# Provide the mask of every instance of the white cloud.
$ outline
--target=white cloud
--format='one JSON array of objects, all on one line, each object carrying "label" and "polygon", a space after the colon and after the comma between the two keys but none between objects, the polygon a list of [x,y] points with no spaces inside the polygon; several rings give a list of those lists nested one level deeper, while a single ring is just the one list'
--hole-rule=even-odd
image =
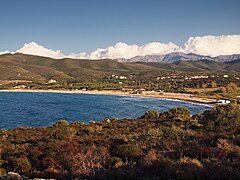
[{"label": "white cloud", "polygon": [[147,55],[151,55],[155,54],[158,55],[162,55],[170,53],[179,51],[180,47],[175,44],[171,42],[167,44],[162,43],[158,42],[152,42],[140,47],[140,55],[144,56]]},{"label": "white cloud", "polygon": [[10,53],[9,51],[2,51],[4,52],[0,52],[0,55]]},{"label": "white cloud", "polygon": [[230,35],[214,36],[210,35],[208,36],[201,36],[203,37],[198,36],[194,37],[190,37],[186,43],[185,42],[184,47],[182,50],[183,52],[190,53],[194,53],[203,55],[207,55],[214,56],[223,55],[240,54],[240,35]]},{"label": "white cloud", "polygon": [[[171,42],[170,43],[152,42],[141,46],[133,44],[131,45],[121,42],[109,47],[105,48],[99,48],[92,52],[88,54],[85,52],[78,53],[74,53],[67,55],[63,54],[60,50],[56,50],[48,49],[34,42],[26,43],[23,47],[16,51],[20,53],[36,55],[49,57],[57,59],[65,58],[86,59],[97,59],[108,58],[112,59],[119,58],[131,58],[136,56],[155,55],[163,55],[174,52],[194,53],[204,55],[214,56],[223,55],[240,54],[240,35],[229,35],[215,36],[210,35],[206,36],[202,36],[190,37],[185,43],[183,47],[181,47]],[[9,51],[0,52],[0,54],[10,53]]]},{"label": "white cloud", "polygon": [[63,58],[66,56],[59,50],[55,51],[51,49],[48,49],[34,42],[29,42],[31,43],[25,43],[23,47],[15,52],[26,54],[37,55],[41,56],[54,58],[59,59]]},{"label": "white cloud", "polygon": [[86,52],[83,52],[78,54],[72,53],[67,56],[65,56],[66,58],[79,59],[88,59],[88,56]]},{"label": "white cloud", "polygon": [[111,46],[105,49],[100,49],[100,48],[91,53],[90,54],[89,58],[93,59],[104,58],[108,58],[112,59],[119,58],[127,58],[132,57],[138,55],[139,52],[138,51],[139,47],[136,45],[130,45],[120,42],[115,45],[116,46]]},{"label": "white cloud", "polygon": [[178,46],[172,43],[165,44],[158,42],[154,42],[146,44],[147,45],[140,46],[133,44],[135,45],[130,45],[120,42],[115,45],[116,46],[111,46],[105,49],[98,49],[91,53],[89,57],[89,58],[93,59],[104,58],[108,58],[112,59],[119,58],[131,58],[139,55],[143,56],[152,54],[156,54],[161,55],[173,52],[175,52],[180,49],[179,48]]},{"label": "white cloud", "polygon": [[41,56],[48,57],[56,59],[68,58],[79,59],[83,59],[88,57],[87,53],[83,52],[78,54],[72,53],[68,55],[63,54],[60,50],[56,50],[48,49],[40,45],[35,42],[31,42],[29,43],[25,43],[23,47],[16,51],[18,53],[28,54],[32,55],[36,55]]}]

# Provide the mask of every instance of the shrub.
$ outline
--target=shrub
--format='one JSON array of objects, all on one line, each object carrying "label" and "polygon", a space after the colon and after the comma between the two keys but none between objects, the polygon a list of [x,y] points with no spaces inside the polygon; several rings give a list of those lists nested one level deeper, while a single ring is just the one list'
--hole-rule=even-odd
[{"label": "shrub", "polygon": [[140,156],[142,153],[141,149],[136,145],[130,144],[124,144],[122,145],[118,145],[115,149],[114,151],[116,155],[123,158],[127,158],[134,159]]},{"label": "shrub", "polygon": [[227,93],[227,89],[224,87],[220,87],[219,89],[214,92],[219,93],[223,93],[223,94]]},{"label": "shrub", "polygon": [[193,159],[186,157],[184,157],[179,160],[179,167],[176,174],[177,174],[178,179],[199,179],[199,177],[201,177],[203,167],[202,163],[198,160],[197,159]]},{"label": "shrub", "polygon": [[144,164],[148,166],[149,166],[156,162],[158,158],[158,154],[157,154],[155,149],[152,149],[148,151],[144,158]]},{"label": "shrub", "polygon": [[159,146],[161,143],[161,141],[164,137],[164,132],[159,128],[152,128],[147,131],[140,134],[138,138],[138,141],[141,142],[142,145],[143,143],[146,148],[150,148],[150,149],[156,146]]},{"label": "shrub", "polygon": [[103,147],[98,147],[94,145],[93,145],[82,149],[81,151],[73,155],[73,164],[71,168],[71,173],[75,175],[80,175],[82,174],[94,176],[103,169],[105,169],[106,163],[109,158],[109,153],[107,148]]},{"label": "shrub", "polygon": [[31,164],[27,158],[17,158],[14,162],[13,167],[14,165],[14,171],[18,172],[19,173],[25,173],[29,172],[29,171],[31,168],[32,167]]},{"label": "shrub", "polygon": [[118,167],[122,165],[123,163],[121,158],[117,157],[111,157],[109,160],[110,165],[113,167]]},{"label": "shrub", "polygon": [[239,158],[240,160],[240,147],[236,145],[235,145],[228,141],[224,139],[219,139],[217,143],[217,148],[221,150],[222,153],[226,153],[224,154],[229,157],[233,157],[234,156]]},{"label": "shrub", "polygon": [[202,119],[203,121],[208,123],[210,120],[210,122],[214,122],[215,125],[220,126],[225,126],[232,125],[240,123],[240,105],[235,103],[231,103],[229,104],[216,106],[210,110],[206,111],[203,113],[203,117]]},{"label": "shrub", "polygon": [[192,159],[188,157],[182,157],[184,158],[180,158],[180,163],[179,161],[180,165],[185,166],[192,166],[198,168],[202,168],[203,166],[201,162],[197,159]]},{"label": "shrub", "polygon": [[70,125],[69,124],[69,122],[65,120],[59,120],[52,125],[55,127],[62,127]]},{"label": "shrub", "polygon": [[231,83],[228,84],[226,88],[227,92],[230,93],[237,90],[237,86],[238,88],[237,84],[231,82]]},{"label": "shrub", "polygon": [[163,119],[179,120],[189,120],[190,118],[190,114],[189,110],[185,107],[180,107],[182,108],[173,108],[165,112],[160,114],[160,118]]},{"label": "shrub", "polygon": [[4,168],[0,168],[0,177],[3,176],[7,175],[6,174],[6,170]]},{"label": "shrub", "polygon": [[150,110],[146,112],[145,112],[143,116],[142,117],[142,118],[153,119],[158,119],[159,117],[159,112],[155,110]]}]

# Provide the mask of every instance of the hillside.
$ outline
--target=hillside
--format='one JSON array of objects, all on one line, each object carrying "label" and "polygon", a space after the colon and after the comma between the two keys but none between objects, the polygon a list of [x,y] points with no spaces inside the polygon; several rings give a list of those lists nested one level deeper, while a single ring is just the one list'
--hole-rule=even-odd
[{"label": "hillside", "polygon": [[240,60],[233,61],[229,62],[218,62],[207,60],[189,61],[185,61],[181,60],[173,63],[168,63],[148,62],[149,63],[141,62],[137,62],[134,64],[142,64],[153,67],[163,70],[167,71],[171,71],[190,72],[194,72],[198,73],[200,72],[204,73],[221,72],[240,72],[240,68],[238,68],[240,64]]},{"label": "hillside", "polygon": [[98,79],[102,77],[106,74],[110,72],[123,72],[146,71],[144,70],[151,71],[156,70],[155,68],[144,65],[133,65],[121,63],[111,60],[107,59],[103,60],[90,60],[68,59],[53,59],[45,57],[36,56],[30,55],[18,54],[6,54],[0,56],[0,79],[15,79],[38,80],[46,80],[52,78],[63,81],[68,80],[94,79]]},{"label": "hillside", "polygon": [[240,67],[240,59],[238,60],[232,61],[227,63],[228,67],[226,68],[228,71],[232,71],[239,72],[240,70],[239,71]]},{"label": "hillside", "polygon": [[7,80],[16,79],[36,81],[45,81],[51,78],[53,78],[59,81],[78,80],[78,81],[85,80],[100,79],[111,73],[125,74],[136,73],[150,73],[162,71],[163,72],[169,71],[192,72],[202,72],[206,73],[211,72],[240,72],[240,60],[237,60],[229,62],[217,62],[208,60],[190,61],[178,61],[174,63],[141,62],[127,63],[121,63],[114,60],[107,59],[99,60],[66,59],[55,59],[44,57],[15,53],[17,54],[8,54],[0,55],[0,80]]}]

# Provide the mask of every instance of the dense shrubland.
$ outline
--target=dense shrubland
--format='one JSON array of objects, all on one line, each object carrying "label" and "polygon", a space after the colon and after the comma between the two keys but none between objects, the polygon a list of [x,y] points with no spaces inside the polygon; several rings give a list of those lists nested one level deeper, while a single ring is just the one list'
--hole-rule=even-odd
[{"label": "dense shrubland", "polygon": [[13,171],[31,177],[54,178],[62,179],[79,178],[114,179],[240,179],[240,105],[236,104],[225,105],[217,106],[201,114],[191,116],[187,108],[174,108],[162,113],[151,110],[147,112],[140,118],[133,120],[124,119],[120,120],[114,119],[109,119],[98,122],[87,124],[76,122],[69,123],[63,120],[56,122],[53,126],[49,127],[34,128],[28,127],[20,127],[10,130],[0,130],[0,154],[1,158],[0,165],[0,172],[3,176],[6,172]]}]

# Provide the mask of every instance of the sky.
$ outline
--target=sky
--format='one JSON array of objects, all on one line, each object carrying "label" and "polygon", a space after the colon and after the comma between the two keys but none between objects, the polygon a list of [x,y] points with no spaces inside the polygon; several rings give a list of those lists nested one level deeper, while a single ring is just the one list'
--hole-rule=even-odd
[{"label": "sky", "polygon": [[[101,58],[105,57],[114,58],[123,57],[128,58],[136,55],[157,54],[162,54],[176,51],[187,52],[191,52],[215,56],[221,54],[239,53],[240,27],[239,0],[130,0],[23,0],[1,0],[0,21],[0,52],[19,52],[44,55],[59,58],[67,56],[78,58]],[[213,47],[217,48],[215,52],[203,49],[202,45],[209,47]],[[227,43],[225,49],[216,45],[220,43],[221,46]]]}]

